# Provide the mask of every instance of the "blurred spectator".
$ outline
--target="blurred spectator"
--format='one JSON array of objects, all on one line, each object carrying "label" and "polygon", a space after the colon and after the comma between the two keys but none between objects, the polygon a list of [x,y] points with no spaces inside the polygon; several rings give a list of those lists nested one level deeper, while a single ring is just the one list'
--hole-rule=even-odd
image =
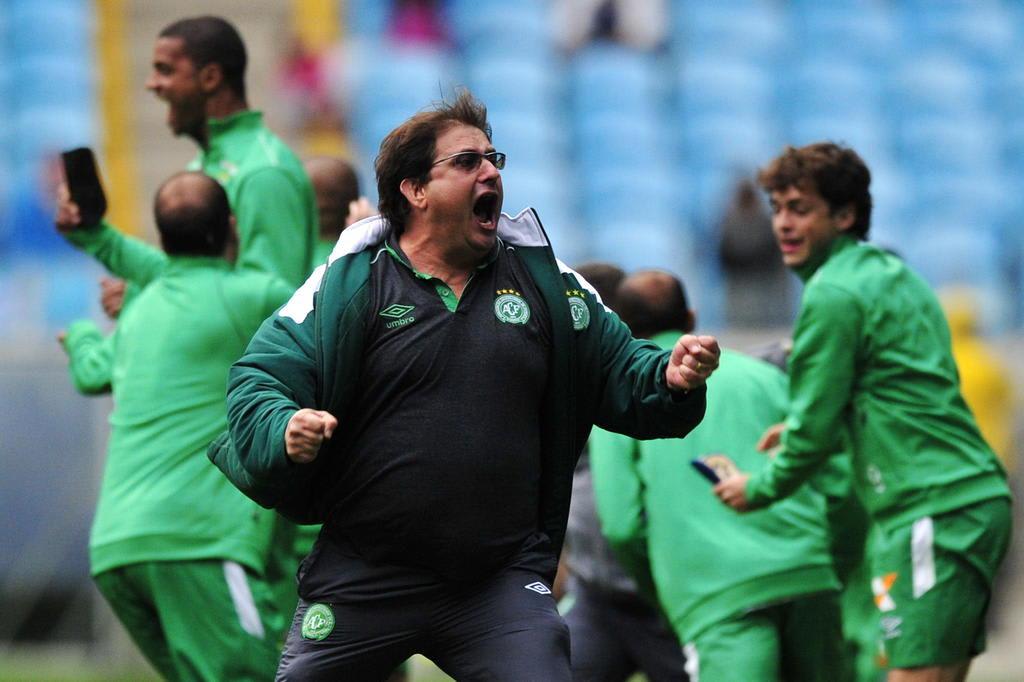
[{"label": "blurred spectator", "polygon": [[[313,264],[318,265],[325,262],[344,228],[356,220],[366,216],[361,213],[362,204],[359,203],[360,193],[358,178],[353,166],[343,159],[335,157],[319,156],[304,161],[304,168],[313,185],[317,203],[319,228],[319,236],[314,252]],[[352,215],[354,208],[356,216]]]},{"label": "blurred spectator", "polygon": [[280,98],[283,103],[288,127],[305,137],[317,135],[329,130],[337,136],[344,127],[341,115],[333,105],[328,84],[328,77],[324,55],[308,46],[299,36],[294,36],[279,70],[279,86]]},{"label": "blurred spectator", "polygon": [[660,47],[666,40],[669,21],[665,0],[556,0],[553,8],[557,43],[567,51],[573,51],[594,40],[608,40],[639,49],[651,50]]},{"label": "blurred spectator", "polygon": [[440,46],[448,43],[448,30],[442,15],[440,4],[435,0],[394,0],[388,30],[388,34],[394,41],[405,44],[429,46]]},{"label": "blurred spectator", "polygon": [[1015,396],[1010,380],[1012,374],[995,349],[988,345],[979,335],[977,311],[980,303],[976,294],[967,288],[956,288],[942,292],[941,299],[950,327],[953,354],[959,373],[961,392],[966,403],[973,413],[982,434],[1012,476],[1016,466],[1013,442]]},{"label": "blurred spectator", "polygon": [[719,259],[726,278],[727,300],[727,320],[730,325],[746,327],[762,327],[789,323],[790,282],[776,247],[769,214],[759,193],[751,179],[743,178],[736,184],[729,204],[719,224]]}]

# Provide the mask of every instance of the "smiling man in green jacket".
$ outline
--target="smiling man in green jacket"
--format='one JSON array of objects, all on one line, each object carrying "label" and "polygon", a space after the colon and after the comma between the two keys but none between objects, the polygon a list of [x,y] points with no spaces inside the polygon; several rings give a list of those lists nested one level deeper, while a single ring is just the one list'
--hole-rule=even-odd
[{"label": "smiling man in green jacket", "polygon": [[795,492],[839,445],[846,429],[852,446],[855,487],[874,524],[870,554],[875,600],[879,610],[881,650],[892,680],[964,680],[972,657],[985,649],[984,619],[995,573],[1007,549],[1010,536],[1010,495],[1003,470],[962,399],[947,324],[938,302],[926,283],[897,257],[865,242],[871,217],[870,172],[856,152],[827,142],[787,150],[761,171],[759,180],[771,197],[774,231],[785,263],[806,282],[789,362],[790,404],[786,422],[767,434],[762,446],[770,447],[781,438],[782,450],[761,472],[724,481],[714,489],[722,500],[739,510],[759,508]]},{"label": "smiling man in green jacket", "polygon": [[703,416],[706,379],[718,364],[718,344],[712,337],[683,335],[670,352],[634,338],[585,281],[556,260],[535,213],[527,210],[512,218],[501,213],[504,155],[493,148],[484,106],[464,92],[455,100],[414,116],[384,138],[376,165],[382,217],[359,222],[344,230],[327,266],[321,266],[280,312],[264,324],[232,372],[228,396],[230,434],[211,445],[211,457],[245,493],[300,520],[325,522],[319,540],[300,570],[300,601],[278,673],[280,679],[381,679],[412,653],[424,653],[455,679],[570,680],[567,631],[550,591],[565,529],[575,462],[593,424],[642,438],[685,435]]},{"label": "smiling man in green jacket", "polygon": [[[163,28],[154,46],[152,69],[145,86],[167,104],[167,123],[174,135],[190,137],[200,149],[187,169],[201,171],[215,179],[225,188],[236,220],[239,243],[236,268],[271,273],[297,288],[311,271],[317,228],[316,203],[312,185],[296,155],[263,124],[261,112],[249,109],[244,78],[247,61],[246,47],[234,26],[219,17],[205,16],[179,20]],[[73,243],[97,258],[113,273],[142,287],[159,272],[125,269],[121,256],[125,238],[104,220],[95,226],[78,224],[77,208],[65,194],[58,213],[57,225]]]}]

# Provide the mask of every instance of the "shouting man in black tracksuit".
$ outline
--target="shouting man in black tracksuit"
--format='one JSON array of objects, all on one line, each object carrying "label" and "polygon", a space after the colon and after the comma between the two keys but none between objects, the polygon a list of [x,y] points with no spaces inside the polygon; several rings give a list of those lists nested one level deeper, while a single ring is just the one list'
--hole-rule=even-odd
[{"label": "shouting man in black tracksuit", "polygon": [[376,163],[381,215],[355,224],[343,233],[329,260],[259,332],[232,371],[228,399],[231,430],[211,447],[211,458],[248,495],[300,521],[325,523],[320,538],[300,570],[300,601],[278,673],[279,679],[380,679],[411,653],[423,653],[456,679],[570,680],[568,636],[549,590],[565,530],[574,464],[593,424],[641,438],[683,436],[702,419],[705,382],[718,363],[719,348],[713,337],[685,335],[670,352],[635,339],[584,280],[555,259],[536,215],[530,210],[513,217],[501,214],[504,155],[493,149],[484,107],[465,92],[456,101],[416,115],[386,136]]}]

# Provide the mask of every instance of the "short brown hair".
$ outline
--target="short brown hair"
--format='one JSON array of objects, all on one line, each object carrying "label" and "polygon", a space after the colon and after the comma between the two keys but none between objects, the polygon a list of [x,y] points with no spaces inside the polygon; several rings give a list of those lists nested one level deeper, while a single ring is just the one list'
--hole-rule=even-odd
[{"label": "short brown hair", "polygon": [[788,145],[782,153],[759,171],[758,181],[764,190],[770,192],[781,192],[790,187],[810,188],[816,191],[828,204],[833,213],[852,204],[855,210],[855,221],[848,232],[860,239],[866,239],[870,227],[872,200],[869,190],[870,172],[863,160],[853,149],[828,142],[820,142],[797,148]]},{"label": "short brown hair", "polygon": [[407,178],[414,178],[418,184],[426,184],[436,150],[436,138],[454,124],[462,124],[481,129],[490,142],[492,130],[487,121],[486,107],[467,90],[461,90],[453,103],[438,102],[429,110],[419,112],[390,132],[383,140],[375,164],[379,201],[378,206],[380,213],[397,232],[403,231],[409,212],[409,203],[399,189],[401,182]]}]

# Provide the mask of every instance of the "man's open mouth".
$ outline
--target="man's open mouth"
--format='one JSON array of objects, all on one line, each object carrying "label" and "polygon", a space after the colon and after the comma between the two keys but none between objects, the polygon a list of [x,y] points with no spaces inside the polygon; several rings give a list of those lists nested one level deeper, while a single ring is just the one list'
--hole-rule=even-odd
[{"label": "man's open mouth", "polygon": [[498,201],[498,194],[493,192],[489,192],[481,195],[474,203],[473,208],[473,212],[482,225],[490,225],[496,223],[497,219]]}]

